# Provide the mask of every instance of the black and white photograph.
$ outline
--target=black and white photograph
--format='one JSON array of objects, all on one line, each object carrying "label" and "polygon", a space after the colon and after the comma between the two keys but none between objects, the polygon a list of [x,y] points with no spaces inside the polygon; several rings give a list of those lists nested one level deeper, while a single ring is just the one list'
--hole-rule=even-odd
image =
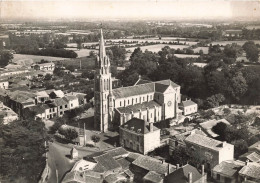
[{"label": "black and white photograph", "polygon": [[260,183],[260,0],[0,0],[0,183]]}]

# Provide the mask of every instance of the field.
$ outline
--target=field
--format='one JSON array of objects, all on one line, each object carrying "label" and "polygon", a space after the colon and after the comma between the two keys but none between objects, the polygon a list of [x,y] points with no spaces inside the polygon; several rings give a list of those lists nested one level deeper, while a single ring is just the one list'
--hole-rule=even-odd
[{"label": "field", "polygon": [[98,51],[99,50],[89,49],[84,49],[78,50],[75,48],[65,48],[68,50],[72,50],[78,54],[78,57],[84,57],[89,56],[90,51],[93,51],[97,53]]},{"label": "field", "polygon": [[70,58],[53,57],[47,56],[28,55],[24,54],[14,54],[13,57],[14,57],[12,61],[13,62],[19,65],[28,66],[29,66],[34,63],[39,62],[43,59],[46,60],[50,61],[65,60],[69,60]]},{"label": "field", "polygon": [[196,55],[182,54],[174,54],[174,56],[176,56],[178,58],[197,58],[201,55]]},{"label": "field", "polygon": [[[215,45],[219,44],[221,46],[226,46],[224,45],[235,43],[241,46],[247,41],[215,41],[217,42],[213,42],[210,44]],[[251,40],[253,41],[257,44],[260,44],[260,40]]]},{"label": "field", "polygon": [[[81,61],[81,68],[83,69],[87,69],[91,70],[94,69],[95,65],[95,58],[92,58],[85,57],[81,58],[76,58],[67,60],[63,60],[59,62],[65,67],[72,66],[76,69],[79,69],[80,67],[80,59]],[[59,61],[54,61],[54,63],[56,63]]]}]

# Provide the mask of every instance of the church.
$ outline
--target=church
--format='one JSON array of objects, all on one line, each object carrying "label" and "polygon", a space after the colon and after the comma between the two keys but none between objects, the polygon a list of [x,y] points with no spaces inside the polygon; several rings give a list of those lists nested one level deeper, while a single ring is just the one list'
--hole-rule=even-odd
[{"label": "church", "polygon": [[178,109],[178,105],[181,101],[180,86],[169,80],[165,80],[152,82],[139,79],[133,86],[124,87],[113,89],[112,86],[112,79],[110,69],[110,61],[108,56],[106,55],[105,46],[102,29],[101,28],[100,35],[99,52],[95,63],[94,94],[94,98],[95,102],[94,106],[95,110],[94,119],[94,127],[102,132],[106,132],[110,129],[116,128],[133,118],[141,119],[148,123],[152,123],[171,118],[177,118]]}]

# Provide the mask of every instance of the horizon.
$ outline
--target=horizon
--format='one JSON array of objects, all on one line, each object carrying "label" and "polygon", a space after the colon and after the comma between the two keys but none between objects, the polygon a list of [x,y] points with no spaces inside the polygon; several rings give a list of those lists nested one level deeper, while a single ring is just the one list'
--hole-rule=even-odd
[{"label": "horizon", "polygon": [[188,0],[176,0],[172,1],[162,0],[121,1],[115,0],[98,1],[86,0],[66,1],[62,0],[42,1],[43,0],[27,1],[22,0],[16,1],[9,1],[5,0],[0,2],[1,8],[0,16],[2,21],[9,20],[58,20],[56,19],[65,20],[98,20],[103,19],[103,21],[112,20],[180,20],[184,19],[189,20],[234,20],[238,18],[249,20],[260,19],[260,1],[233,1],[221,0],[217,1],[201,0],[192,1]]}]

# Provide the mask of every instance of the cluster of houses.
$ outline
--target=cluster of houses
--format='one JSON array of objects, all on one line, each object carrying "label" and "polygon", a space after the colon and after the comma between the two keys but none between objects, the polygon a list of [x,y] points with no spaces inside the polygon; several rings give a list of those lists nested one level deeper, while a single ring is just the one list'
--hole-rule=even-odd
[{"label": "cluster of houses", "polygon": [[83,105],[86,104],[86,94],[80,93],[76,93],[74,92],[65,94],[60,90],[45,90],[34,93],[26,91],[18,91],[10,92],[6,91],[6,92],[1,94],[1,99],[4,105],[11,108],[14,112],[18,114],[19,117],[24,118],[28,114],[34,114],[35,118],[46,119],[50,119],[55,117],[59,117],[63,116],[64,112],[68,110],[74,109]]},{"label": "cluster of houses", "polygon": [[[173,165],[162,160],[160,160],[144,155],[138,153],[130,152],[121,147],[111,149],[95,153],[84,157],[76,162],[71,171],[66,174],[63,179],[62,183],[78,182],[83,183],[89,182],[94,183],[98,183],[135,182],[155,183],[190,182],[195,182],[206,183],[206,174],[204,171],[204,166],[202,166],[200,170],[188,164],[181,166],[177,165]],[[77,149],[73,148],[71,154],[74,159],[78,158],[78,154]]]}]

